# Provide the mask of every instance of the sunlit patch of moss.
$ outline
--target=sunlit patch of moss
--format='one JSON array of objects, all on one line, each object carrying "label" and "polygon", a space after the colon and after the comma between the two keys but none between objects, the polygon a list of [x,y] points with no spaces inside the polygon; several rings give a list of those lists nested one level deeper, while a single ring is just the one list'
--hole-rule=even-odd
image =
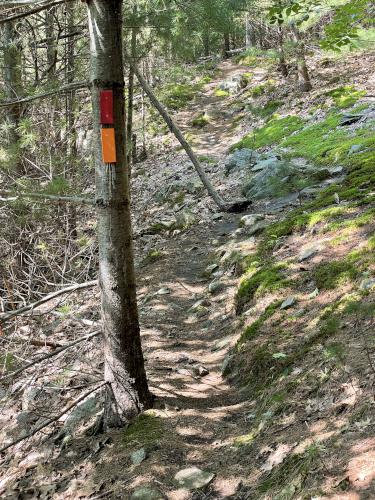
[{"label": "sunlit patch of moss", "polygon": [[165,255],[165,253],[159,250],[153,249],[154,250],[150,250],[142,261],[141,265],[144,266],[145,266],[158,261],[162,259]]},{"label": "sunlit patch of moss", "polygon": [[255,432],[251,432],[251,433],[244,435],[239,436],[235,438],[233,442],[234,446],[239,447],[243,446],[247,446],[253,443],[257,435],[257,433]]},{"label": "sunlit patch of moss", "polygon": [[252,87],[249,91],[250,96],[255,98],[264,95],[264,94],[273,92],[275,89],[275,85],[270,81],[265,82],[267,83],[259,84],[257,85]]},{"label": "sunlit patch of moss", "polygon": [[286,116],[288,117],[271,119],[267,124],[262,127],[257,129],[243,137],[239,142],[233,145],[230,149],[232,151],[245,148],[251,148],[255,149],[263,147],[267,145],[271,145],[280,141],[284,138],[295,132],[303,127],[303,123],[302,119],[296,116]]},{"label": "sunlit patch of moss", "polygon": [[161,101],[169,108],[175,110],[181,109],[194,99],[197,92],[201,90],[203,83],[199,82],[200,83],[173,83],[165,85],[161,90],[159,94]]},{"label": "sunlit patch of moss", "polygon": [[161,437],[163,433],[163,424],[161,419],[155,415],[155,413],[151,411],[147,411],[139,416],[125,431],[124,434],[123,441],[126,446],[145,446],[157,442]]},{"label": "sunlit patch of moss", "polygon": [[339,87],[330,91],[326,93],[326,95],[332,97],[336,106],[341,109],[349,107],[353,105],[362,97],[366,94],[366,91],[356,90],[353,85],[348,85],[346,86]]},{"label": "sunlit patch of moss", "polygon": [[203,112],[201,113],[192,119],[191,124],[193,127],[202,128],[208,124],[209,122],[207,115],[206,116],[205,112]]},{"label": "sunlit patch of moss", "polygon": [[215,90],[214,94],[217,98],[218,97],[224,98],[229,96],[230,95],[229,91],[218,88],[218,89]]},{"label": "sunlit patch of moss", "polygon": [[268,292],[276,291],[289,285],[291,283],[286,278],[283,272],[286,268],[285,264],[281,263],[274,264],[268,263],[255,272],[253,267],[245,274],[240,283],[236,297],[236,309],[237,313],[242,312],[244,305],[250,301],[256,296],[258,297],[263,295]]}]

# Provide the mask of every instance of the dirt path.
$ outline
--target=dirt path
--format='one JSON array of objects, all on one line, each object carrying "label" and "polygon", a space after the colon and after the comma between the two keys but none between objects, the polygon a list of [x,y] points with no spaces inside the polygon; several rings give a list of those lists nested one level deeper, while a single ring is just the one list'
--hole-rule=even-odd
[{"label": "dirt path", "polygon": [[[179,112],[175,118],[177,123],[182,130],[193,136],[193,143],[195,152],[200,155],[208,155],[217,159],[224,155],[233,141],[235,133],[233,127],[233,113],[230,106],[230,100],[215,95],[215,91],[223,81],[229,80],[235,76],[240,75],[248,71],[248,67],[243,67],[236,64],[232,61],[228,61],[221,63],[217,76],[210,83],[205,86],[201,94],[195,98],[194,102],[187,108]],[[203,128],[194,128],[191,124],[192,120],[198,113],[205,112],[208,117],[208,122]]]},{"label": "dirt path", "polygon": [[[96,483],[121,468],[122,476],[126,478],[126,496],[121,496],[116,489],[113,493],[113,498],[130,498],[133,489],[145,485],[156,489],[169,499],[212,498],[225,498],[237,492],[246,473],[246,459],[239,460],[239,448],[227,446],[248,430],[246,416],[251,410],[251,403],[226,383],[221,374],[222,366],[230,346],[235,342],[233,303],[232,299],[236,279],[229,275],[219,277],[225,288],[213,295],[208,293],[208,286],[213,278],[202,277],[209,263],[208,256],[211,252],[227,241],[229,235],[237,226],[236,216],[225,215],[223,219],[209,228],[196,226],[189,233],[184,241],[172,239],[167,243],[168,254],[164,259],[143,269],[139,288],[141,302],[159,291],[160,295],[154,295],[142,310],[141,319],[148,375],[153,393],[157,396],[156,409],[152,411],[156,422],[160,422],[163,431],[156,438],[151,432],[153,419],[134,441],[129,442],[126,452],[119,441],[119,434],[115,434],[115,448],[109,451],[97,471]],[[176,487],[175,475],[179,470],[194,466],[214,474],[215,478],[203,494]],[[139,465],[124,468],[130,453],[143,446],[150,450],[147,459]],[[190,309],[200,300],[204,301],[199,311],[194,312]],[[206,368],[210,373],[202,376],[196,372]]]}]

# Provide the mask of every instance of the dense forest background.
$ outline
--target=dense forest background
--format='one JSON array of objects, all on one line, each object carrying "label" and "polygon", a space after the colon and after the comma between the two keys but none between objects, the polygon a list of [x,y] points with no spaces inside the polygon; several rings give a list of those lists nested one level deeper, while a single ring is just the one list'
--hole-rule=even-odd
[{"label": "dense forest background", "polygon": [[[142,0],[132,1],[14,0],[0,3],[0,340],[1,462],[0,495],[4,498],[194,498],[282,499],[301,498],[357,499],[375,496],[374,419],[373,415],[374,351],[374,229],[375,149],[374,3],[364,0],[262,0]],[[109,87],[114,93],[117,164],[110,166],[101,159],[98,94]]]}]

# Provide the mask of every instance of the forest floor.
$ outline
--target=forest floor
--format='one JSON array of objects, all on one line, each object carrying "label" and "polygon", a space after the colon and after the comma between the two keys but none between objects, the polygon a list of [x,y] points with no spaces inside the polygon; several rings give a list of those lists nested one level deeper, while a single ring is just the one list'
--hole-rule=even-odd
[{"label": "forest floor", "polygon": [[[302,498],[359,500],[374,498],[375,453],[373,390],[374,376],[371,363],[363,369],[362,377],[355,371],[324,365],[317,361],[318,351],[308,360],[299,363],[291,374],[297,378],[289,399],[285,396],[292,386],[267,394],[267,401],[259,395],[259,388],[240,387],[235,378],[222,376],[231,361],[245,324],[275,300],[286,299],[289,291],[279,291],[267,302],[262,299],[244,316],[237,315],[235,298],[241,270],[233,255],[251,255],[260,241],[259,236],[236,235],[243,215],[218,213],[213,203],[196,183],[196,176],[183,154],[175,146],[168,154],[163,153],[135,166],[133,188],[137,195],[134,202],[139,304],[146,367],[151,389],[156,397],[155,409],[148,411],[126,430],[118,430],[105,435],[78,434],[64,441],[39,436],[38,441],[22,442],[1,464],[0,497],[5,498],[37,498],[72,499],[127,498],[183,500],[194,499],[280,499]],[[174,117],[185,133],[191,134],[195,151],[208,159],[206,169],[224,198],[233,199],[240,194],[242,175],[225,177],[224,158],[230,146],[253,127],[246,121],[238,127],[232,126],[242,111],[232,111],[241,94],[219,98],[215,93],[220,83],[246,72],[248,68],[229,61],[221,64],[215,78],[207,84],[193,102]],[[278,261],[284,262],[312,244],[320,243],[324,248],[317,259],[329,262],[353,250],[353,242],[341,239],[337,247],[329,246],[326,242],[340,236],[337,231],[327,236],[308,230],[304,233],[291,234],[278,251]],[[63,375],[69,385],[78,386],[85,381],[85,371],[100,377],[100,343],[98,339],[89,346],[81,347],[69,363],[72,373]],[[72,317],[57,318],[57,333],[77,332],[78,316],[98,320],[98,292],[85,291],[70,297],[75,306]],[[263,215],[269,225],[283,219],[299,205],[294,196],[291,202],[275,207],[275,201],[263,200],[255,203],[249,212]],[[348,337],[345,341],[352,346],[353,366],[362,366],[370,354],[358,339]],[[307,380],[298,377],[304,370],[313,378],[334,376],[316,399]],[[322,309],[350,289],[344,286],[338,291],[326,290],[316,299],[315,306]],[[373,229],[370,223],[355,233],[356,248],[361,248]],[[257,86],[269,76],[266,67],[254,68],[252,85]],[[200,129],[190,126],[194,117],[203,111],[210,117],[208,124]],[[303,331],[296,314],[285,319],[293,331]],[[174,213],[183,214],[183,224],[166,230]],[[257,348],[254,343],[239,358],[242,366]],[[3,414],[4,425],[19,408],[15,403]],[[291,271],[302,274],[311,264],[295,264]],[[313,293],[315,286],[303,284],[296,293]],[[317,309],[309,311],[302,321],[309,322],[318,314]],[[284,408],[273,414],[274,404],[284,402]],[[338,437],[327,452],[325,441]],[[60,367],[68,366],[67,358],[59,359]],[[47,365],[45,369],[55,374],[56,366]],[[358,208],[355,217],[360,217],[366,209]],[[275,337],[276,327],[266,333]],[[285,355],[277,351],[274,361]],[[304,493],[307,476],[310,489]],[[36,382],[44,375],[28,379]],[[17,395],[16,383],[11,390]]]}]

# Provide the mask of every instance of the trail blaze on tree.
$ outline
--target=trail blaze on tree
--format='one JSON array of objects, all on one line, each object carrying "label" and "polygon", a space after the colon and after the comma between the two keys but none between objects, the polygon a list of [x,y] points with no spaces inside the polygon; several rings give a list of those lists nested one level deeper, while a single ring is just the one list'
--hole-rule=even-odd
[{"label": "trail blaze on tree", "polygon": [[[102,300],[102,316],[104,339],[105,380],[108,384],[105,418],[105,425],[109,427],[122,425],[139,413],[143,409],[151,406],[152,398],[148,388],[141,345],[136,296],[136,288],[133,255],[129,192],[129,179],[126,152],[126,139],[123,60],[122,55],[122,0],[88,0],[88,6],[90,41],[92,101],[93,109],[95,142],[96,198],[98,214],[98,235],[100,259],[99,270],[99,278]],[[104,90],[113,90],[113,127],[115,131],[116,163],[111,164],[103,163],[102,156],[100,113],[100,93]]]}]

